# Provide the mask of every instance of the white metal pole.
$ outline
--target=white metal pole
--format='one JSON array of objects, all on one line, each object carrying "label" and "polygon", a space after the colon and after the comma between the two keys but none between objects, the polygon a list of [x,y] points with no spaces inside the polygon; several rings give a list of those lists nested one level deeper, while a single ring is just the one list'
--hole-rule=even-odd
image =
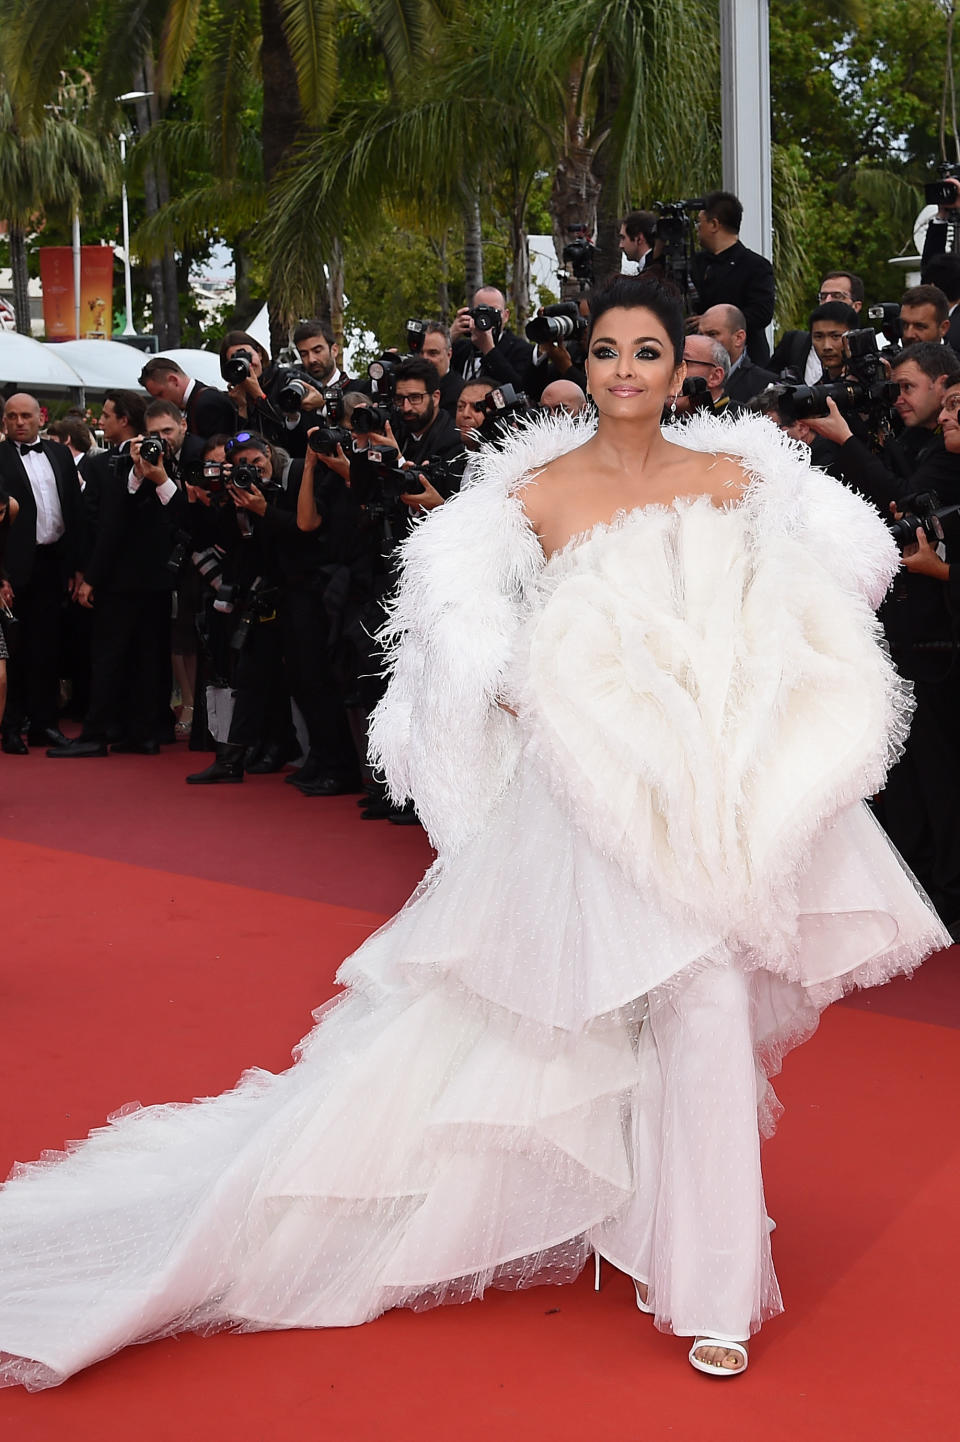
[{"label": "white metal pole", "polygon": [[126,320],[123,335],[132,336],[137,334],[133,321],[132,279],[130,255],[128,202],[125,175],[126,147],[126,136],[122,132],[119,137],[122,172],[122,208],[124,255],[125,289]]},{"label": "white metal pole", "polygon": [[73,282],[74,286],[74,300],[75,338],[79,340],[81,336],[80,325],[81,303],[81,251],[79,209],[75,208],[72,221]]},{"label": "white metal pole", "polygon": [[773,260],[769,36],[769,0],[720,0],[723,188],[736,193],[745,208],[740,238],[745,245]]}]

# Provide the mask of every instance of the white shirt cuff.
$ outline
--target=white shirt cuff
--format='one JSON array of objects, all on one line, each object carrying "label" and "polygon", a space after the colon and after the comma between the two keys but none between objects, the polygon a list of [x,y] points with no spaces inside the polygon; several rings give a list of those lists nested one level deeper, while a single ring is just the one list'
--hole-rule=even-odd
[{"label": "white shirt cuff", "polygon": [[157,495],[161,503],[165,506],[177,493],[177,487],[175,482],[169,478],[157,488]]}]

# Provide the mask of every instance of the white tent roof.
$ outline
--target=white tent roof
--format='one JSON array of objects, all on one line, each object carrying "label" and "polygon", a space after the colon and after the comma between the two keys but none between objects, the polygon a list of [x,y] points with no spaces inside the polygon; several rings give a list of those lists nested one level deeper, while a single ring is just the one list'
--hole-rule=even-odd
[{"label": "white tent roof", "polygon": [[29,337],[11,332],[0,332],[0,383],[12,382],[41,388],[78,389],[84,384],[79,374],[54,346],[46,345]]},{"label": "white tent roof", "polygon": [[[186,374],[206,384],[225,389],[220,370],[219,355],[212,352],[189,348],[174,348],[160,352],[159,356],[175,361]],[[141,366],[151,356],[142,356]]]},{"label": "white tent roof", "polygon": [[148,356],[136,347],[128,346],[116,341],[82,339],[56,343],[56,351],[79,373],[86,388],[96,390],[119,388],[139,390],[138,376]]}]

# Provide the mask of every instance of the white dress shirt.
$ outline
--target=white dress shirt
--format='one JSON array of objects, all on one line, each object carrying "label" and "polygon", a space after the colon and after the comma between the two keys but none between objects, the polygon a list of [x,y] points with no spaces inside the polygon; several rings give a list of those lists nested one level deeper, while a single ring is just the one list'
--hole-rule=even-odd
[{"label": "white dress shirt", "polygon": [[36,504],[36,545],[52,545],[64,535],[65,527],[55,474],[50,460],[41,450],[21,453],[21,461],[28,477]]},{"label": "white dress shirt", "polygon": [[[174,481],[168,478],[155,490],[162,505],[166,506],[177,493],[178,487]],[[131,495],[136,494],[143,482],[143,478],[137,476],[132,467],[128,477],[127,488]]]}]

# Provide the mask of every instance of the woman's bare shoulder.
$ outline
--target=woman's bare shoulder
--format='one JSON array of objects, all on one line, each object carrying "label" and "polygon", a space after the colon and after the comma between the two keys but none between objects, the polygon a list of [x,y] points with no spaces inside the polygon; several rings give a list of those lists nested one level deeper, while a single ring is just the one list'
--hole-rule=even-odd
[{"label": "woman's bare shoulder", "polygon": [[584,447],[578,447],[557,457],[538,468],[525,478],[517,488],[516,493],[522,507],[528,518],[535,526],[538,519],[549,508],[561,500],[576,486],[583,483]]}]

